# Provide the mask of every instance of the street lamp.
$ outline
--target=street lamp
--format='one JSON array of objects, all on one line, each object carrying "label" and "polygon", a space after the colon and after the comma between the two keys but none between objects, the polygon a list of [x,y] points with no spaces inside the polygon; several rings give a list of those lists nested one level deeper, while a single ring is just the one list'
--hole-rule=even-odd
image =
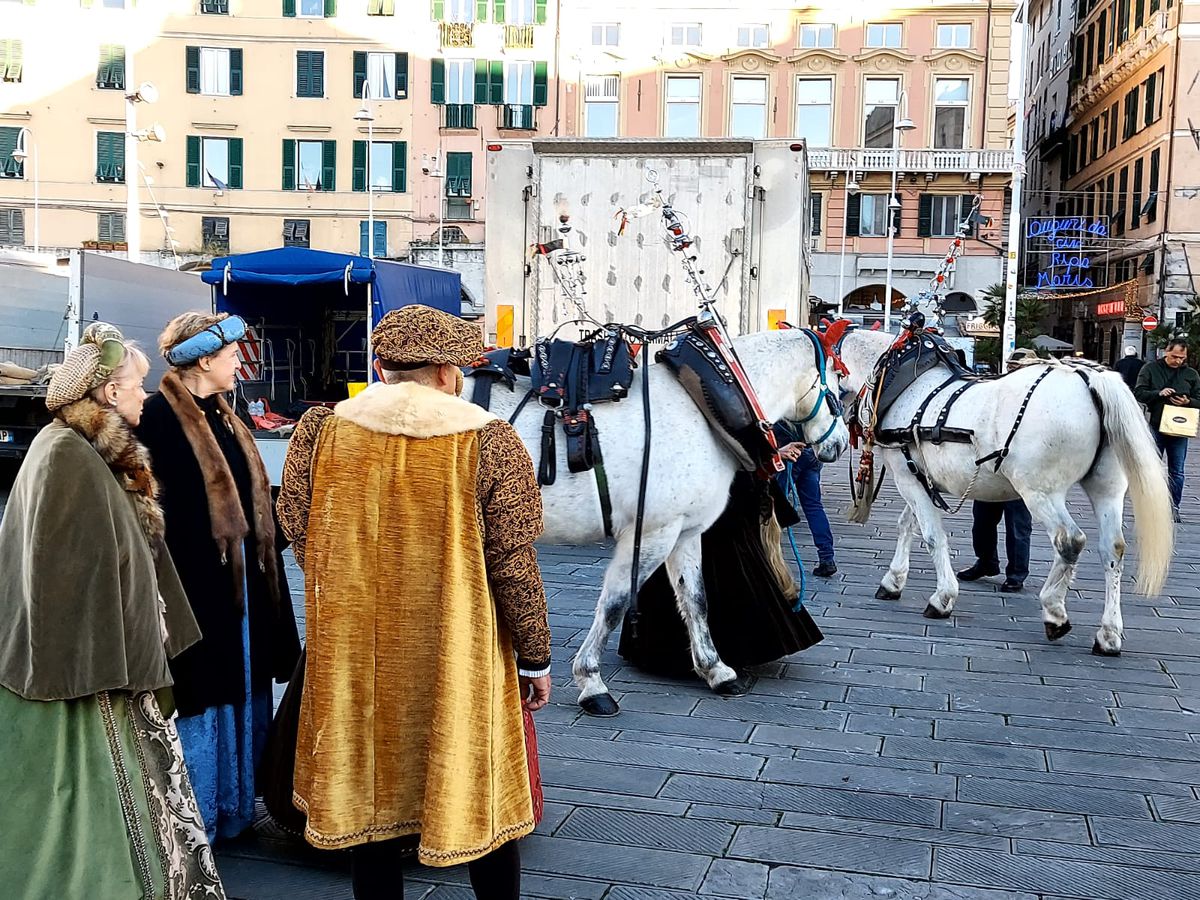
[{"label": "street lamp", "polygon": [[847,237],[845,223],[845,212],[848,207],[849,198],[858,194],[860,189],[856,174],[851,170],[847,170],[846,175],[845,198],[843,210],[843,219],[841,251],[839,270],[837,312],[838,318],[842,318],[844,314],[844,274]]},{"label": "street lamp", "polygon": [[373,123],[375,118],[369,105],[370,99],[370,83],[369,79],[363,82],[363,104],[354,116],[355,121],[366,123],[367,130],[366,161],[365,167],[366,187],[368,195],[368,232],[367,237],[368,259],[374,259],[374,204],[373,199],[374,191],[372,165],[373,133]]},{"label": "street lamp", "polygon": [[914,130],[916,126],[907,115],[907,91],[901,91],[898,99],[897,112],[903,107],[906,114],[894,124],[892,137],[893,161],[891,176],[891,186],[886,217],[887,239],[887,252],[884,306],[884,320],[883,327],[885,332],[890,332],[892,299],[893,254],[895,231],[894,225],[896,214],[900,207],[899,198],[896,196],[900,158],[900,142],[903,132]]},{"label": "street lamp", "polygon": [[[158,98],[158,91],[152,83],[142,82],[135,91],[126,92],[125,155],[126,213],[126,228],[127,260],[138,262],[140,255],[140,205],[138,197],[138,142],[145,140],[163,142],[167,135],[161,125],[155,125],[151,128],[140,132],[136,130],[136,103],[153,104]],[[129,52],[125,60],[125,75],[127,84],[134,84],[134,71],[135,53]]]},{"label": "street lamp", "polygon": [[23,165],[29,155],[27,148],[32,143],[32,150],[33,162],[32,167],[34,198],[34,227],[33,250],[36,255],[40,250],[40,190],[38,156],[37,144],[32,139],[32,135],[29,128],[23,126],[18,133],[16,146],[11,154],[12,158]]},{"label": "street lamp", "polygon": [[436,179],[442,179],[443,187],[439,189],[438,196],[439,217],[438,236],[438,266],[444,268],[444,226],[445,192],[444,185],[445,173],[441,166],[441,161],[439,156],[435,154],[432,158],[427,155],[422,156],[422,168],[423,174]]}]

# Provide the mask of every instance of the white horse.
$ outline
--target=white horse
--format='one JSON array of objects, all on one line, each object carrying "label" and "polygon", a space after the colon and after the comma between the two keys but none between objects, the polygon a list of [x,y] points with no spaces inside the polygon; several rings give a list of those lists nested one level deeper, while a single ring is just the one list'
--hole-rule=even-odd
[{"label": "white horse", "polygon": [[[911,453],[926,477],[954,502],[971,488],[969,498],[990,501],[1024,500],[1034,520],[1046,528],[1056,555],[1040,595],[1045,631],[1050,640],[1058,640],[1071,629],[1064,597],[1087,539],[1067,511],[1066,496],[1072,485],[1081,484],[1098,519],[1101,557],[1105,567],[1105,603],[1092,653],[1114,656],[1120,653],[1124,634],[1120,603],[1124,540],[1122,526],[1125,491],[1132,494],[1139,563],[1137,585],[1140,594],[1155,595],[1165,582],[1173,549],[1172,505],[1154,439],[1131,392],[1115,372],[1088,368],[1086,381],[1069,365],[1056,364],[1033,393],[1009,453],[996,472],[992,461],[977,467],[976,460],[1003,447],[1032,383],[1045,371],[1044,365],[1031,365],[972,387],[953,404],[946,426],[973,429],[972,443],[920,443]],[[936,566],[937,587],[923,614],[931,619],[950,616],[959,590],[951,563],[941,512],[909,469],[899,449],[876,448],[906,505],[900,517],[895,555],[876,595],[880,599],[899,599],[908,577],[910,544],[918,526]],[[844,393],[858,393],[894,337],[861,329],[848,333],[843,341],[840,354],[850,373],[842,382]],[[906,429],[923,400],[946,380],[945,370],[936,369],[918,378],[898,399],[879,426]],[[924,412],[922,423],[932,424],[953,390],[940,391]]]},{"label": "white horse", "polygon": [[[701,536],[723,512],[739,463],[670,370],[656,364],[650,367],[651,446],[638,577],[639,586],[665,561],[676,594],[679,611],[687,627],[694,667],[713,690],[738,692],[738,674],[719,658],[709,632],[701,571]],[[641,381],[647,370],[639,367],[626,400],[596,405],[592,413],[599,433],[612,507],[612,522],[616,546],[604,578],[594,620],[574,662],[573,673],[580,692],[580,705],[592,715],[613,715],[619,710],[600,676],[600,655],[630,603],[633,547],[645,433]],[[836,373],[824,373],[812,340],[800,330],[754,333],[733,343],[769,420],[809,420],[800,426],[821,460],[835,461],[849,444],[847,427],[822,393],[825,382],[837,393]],[[546,543],[579,544],[606,540],[594,472],[568,473],[564,435],[557,429],[557,481],[542,488]],[[544,409],[531,401],[514,424],[536,463],[539,458]],[[518,378],[515,392],[497,386],[492,392],[491,411],[508,419],[530,386],[528,378]]]}]

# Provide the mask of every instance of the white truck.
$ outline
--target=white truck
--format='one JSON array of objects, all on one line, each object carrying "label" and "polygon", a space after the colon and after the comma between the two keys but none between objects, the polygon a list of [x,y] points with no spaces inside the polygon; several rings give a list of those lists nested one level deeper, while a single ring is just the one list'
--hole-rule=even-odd
[{"label": "white truck", "polygon": [[656,183],[696,240],[694,251],[732,334],[764,330],[781,320],[806,324],[810,260],[811,213],[806,149],[803,141],[723,139],[612,139],[554,138],[529,141],[500,141],[488,145],[485,282],[487,331],[495,345],[527,346],[573,316],[548,264],[530,249],[564,238],[570,248],[584,253],[588,313],[598,321],[663,328],[696,312],[698,300],[667,244],[661,216],[623,217],[622,213],[642,209],[653,199]]}]

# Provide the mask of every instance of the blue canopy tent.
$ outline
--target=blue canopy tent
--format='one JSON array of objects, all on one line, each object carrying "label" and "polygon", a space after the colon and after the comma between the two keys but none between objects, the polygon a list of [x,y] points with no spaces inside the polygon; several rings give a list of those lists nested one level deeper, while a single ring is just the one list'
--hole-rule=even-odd
[{"label": "blue canopy tent", "polygon": [[418,302],[458,315],[461,309],[461,282],[457,272],[352,255],[290,247],[265,251],[215,258],[210,271],[202,272],[202,281],[212,286],[215,310],[240,315],[254,327],[261,344],[261,374],[244,378],[248,382],[261,381],[275,402],[277,389],[285,384],[288,403],[299,395],[307,399],[331,400],[336,379],[339,392],[346,382],[371,379],[370,331],[386,312]]}]

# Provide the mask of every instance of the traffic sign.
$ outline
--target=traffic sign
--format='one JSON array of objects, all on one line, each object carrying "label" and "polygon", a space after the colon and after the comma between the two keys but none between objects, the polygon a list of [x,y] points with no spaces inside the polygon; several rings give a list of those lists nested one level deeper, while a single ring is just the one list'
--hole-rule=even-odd
[{"label": "traffic sign", "polygon": [[1156,316],[1152,315],[1146,315],[1142,320],[1142,328],[1146,331],[1154,331],[1158,325],[1158,320]]}]

